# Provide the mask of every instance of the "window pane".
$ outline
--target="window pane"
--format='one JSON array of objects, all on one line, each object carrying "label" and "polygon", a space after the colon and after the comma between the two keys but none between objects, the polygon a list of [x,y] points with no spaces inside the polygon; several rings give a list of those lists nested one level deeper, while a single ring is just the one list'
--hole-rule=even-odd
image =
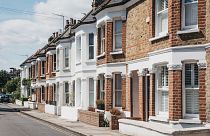
[{"label": "window pane", "polygon": [[192,79],[191,75],[192,69],[191,68],[191,64],[185,64],[185,86],[187,87],[191,87],[191,79],[192,81],[191,77]]},{"label": "window pane", "polygon": [[116,91],[115,94],[115,106],[117,107],[121,107],[122,105],[122,91]]},{"label": "window pane", "polygon": [[198,65],[196,64],[194,64],[194,87],[198,87]]},{"label": "window pane", "polygon": [[89,46],[89,59],[94,59],[94,46]]},{"label": "window pane", "polygon": [[121,90],[122,88],[122,79],[120,74],[116,74],[115,77],[115,89],[117,90]]},{"label": "window pane", "polygon": [[65,86],[65,92],[69,92],[69,85],[66,81]]},{"label": "window pane", "polygon": [[120,35],[116,35],[115,38],[115,45],[116,43],[115,48],[118,49],[122,48],[122,34],[118,34]]},{"label": "window pane", "polygon": [[161,94],[161,111],[164,112],[168,112],[168,92],[162,91]]},{"label": "window pane", "polygon": [[115,34],[123,33],[122,32],[122,21],[120,20],[116,20],[115,23]]},{"label": "window pane", "polygon": [[89,80],[89,104],[90,106],[94,106],[94,81],[91,77]]},{"label": "window pane", "polygon": [[186,4],[185,7],[185,26],[197,25],[198,23],[198,4],[197,3],[194,3],[190,4]]},{"label": "window pane", "polygon": [[189,91],[187,88],[186,93],[186,113],[189,114],[198,114],[199,112],[199,95],[198,90],[189,89]]},{"label": "window pane", "polygon": [[199,1],[197,0],[185,0],[185,3],[189,3]]},{"label": "window pane", "polygon": [[94,35],[95,34],[91,33],[89,35],[89,45],[94,45]]}]

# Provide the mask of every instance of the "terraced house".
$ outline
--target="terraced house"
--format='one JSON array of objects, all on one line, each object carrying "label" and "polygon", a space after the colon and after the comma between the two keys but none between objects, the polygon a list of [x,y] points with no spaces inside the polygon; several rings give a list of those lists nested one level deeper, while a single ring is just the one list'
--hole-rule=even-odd
[{"label": "terraced house", "polygon": [[[189,135],[193,130],[196,135],[208,135],[209,131],[210,113],[210,84],[209,59],[210,53],[209,49],[210,43],[210,2],[202,0],[94,0],[91,11],[83,18],[76,23],[72,18],[69,24],[68,20],[65,31],[44,48],[29,58],[21,65],[23,69],[22,78],[33,78],[31,89],[34,90],[35,86],[44,86],[34,97],[38,103],[44,102],[49,104],[44,109],[54,108],[53,113],[69,119],[75,121],[81,118],[79,110],[88,110],[88,107],[92,106],[99,112],[103,112],[105,117],[112,123],[112,115],[111,110],[117,109],[122,113],[119,120],[119,132],[131,135],[139,135],[143,132],[148,135]],[[53,107],[49,107],[50,101],[56,101]],[[26,91],[23,86],[23,95],[29,95]],[[35,79],[36,71],[38,71],[38,79]],[[36,70],[36,63],[41,66]],[[41,57],[43,53],[47,57]],[[44,97],[45,101],[41,101]]]}]

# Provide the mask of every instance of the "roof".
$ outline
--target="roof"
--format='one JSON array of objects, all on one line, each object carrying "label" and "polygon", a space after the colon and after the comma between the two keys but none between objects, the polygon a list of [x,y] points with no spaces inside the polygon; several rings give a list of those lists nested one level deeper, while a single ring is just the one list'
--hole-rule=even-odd
[{"label": "roof", "polygon": [[93,14],[94,15],[98,14],[99,12],[107,8],[112,7],[123,5],[128,2],[132,0],[105,0],[101,3],[102,4],[98,6],[95,10]]}]

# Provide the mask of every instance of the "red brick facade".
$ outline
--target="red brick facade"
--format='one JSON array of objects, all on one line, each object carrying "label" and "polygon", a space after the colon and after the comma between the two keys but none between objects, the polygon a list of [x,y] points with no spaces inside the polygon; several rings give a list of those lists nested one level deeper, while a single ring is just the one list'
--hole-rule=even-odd
[{"label": "red brick facade", "polygon": [[206,68],[200,68],[199,71],[199,105],[200,103],[199,108],[199,116],[201,121],[205,122],[206,120],[206,83],[205,85],[206,81]]}]

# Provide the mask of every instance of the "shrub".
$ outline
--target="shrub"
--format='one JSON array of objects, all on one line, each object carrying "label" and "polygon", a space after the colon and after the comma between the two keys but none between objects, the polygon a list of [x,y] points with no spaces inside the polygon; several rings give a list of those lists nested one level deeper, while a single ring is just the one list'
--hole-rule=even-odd
[{"label": "shrub", "polygon": [[88,111],[95,112],[95,108],[91,106],[89,106],[88,109]]},{"label": "shrub", "polygon": [[112,115],[119,116],[121,115],[121,112],[118,110],[120,109],[114,108],[110,110],[110,112]]},{"label": "shrub", "polygon": [[102,110],[106,109],[105,108],[104,100],[98,100],[96,101],[97,109]]}]

